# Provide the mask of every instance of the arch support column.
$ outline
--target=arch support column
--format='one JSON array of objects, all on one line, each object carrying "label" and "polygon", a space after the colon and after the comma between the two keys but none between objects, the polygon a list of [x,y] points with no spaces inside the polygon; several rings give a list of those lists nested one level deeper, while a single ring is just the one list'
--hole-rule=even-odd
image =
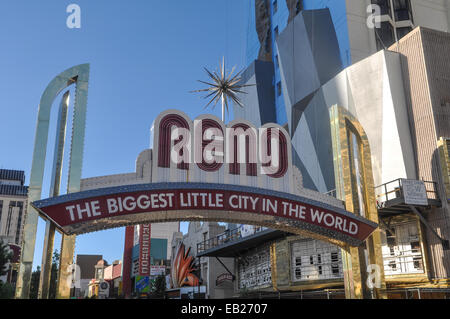
[{"label": "arch support column", "polygon": [[[67,192],[71,193],[80,191],[80,185],[83,155],[86,117],[89,71],[89,64],[82,64],[71,68],[61,73],[52,80],[45,90],[40,100],[36,130],[28,196],[27,213],[25,219],[22,244],[22,250],[15,296],[17,298],[25,299],[29,298],[31,278],[39,214],[30,204],[35,201],[41,199],[49,131],[51,107],[58,94],[72,84],[76,84],[71,141]],[[57,145],[62,145],[62,150],[56,151],[53,161],[53,180],[51,181],[52,189],[50,196],[55,196],[55,185],[59,191],[60,175],[56,177],[61,168],[62,160],[59,156],[64,148],[64,140],[57,140]],[[63,236],[60,265],[72,263],[75,237],[71,238],[66,244]],[[47,267],[52,253],[44,255],[46,266],[41,277],[47,280],[51,267]],[[65,298],[68,297],[66,289],[61,286],[62,280],[58,284],[58,291],[57,295]],[[44,249],[48,252],[52,242],[52,232],[48,231],[46,237],[46,245]],[[45,282],[41,289],[41,295],[45,296],[47,288]],[[63,129],[58,129],[57,135],[62,133]],[[65,125],[62,120],[58,121],[61,126]]]},{"label": "arch support column", "polygon": [[[330,108],[330,116],[336,189],[337,197],[345,202],[347,211],[366,218],[378,224],[378,214],[375,197],[370,148],[367,136],[359,121],[348,112],[345,108],[335,105]],[[347,247],[342,249],[343,268],[346,298],[352,299],[375,298],[386,298],[386,287],[382,255],[380,231],[378,227],[365,241],[360,247]]]}]

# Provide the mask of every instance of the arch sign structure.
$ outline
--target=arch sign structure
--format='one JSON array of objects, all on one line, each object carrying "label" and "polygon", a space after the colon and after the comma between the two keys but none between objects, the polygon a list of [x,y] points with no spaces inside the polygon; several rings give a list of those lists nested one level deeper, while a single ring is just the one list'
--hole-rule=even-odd
[{"label": "arch sign structure", "polygon": [[302,187],[300,171],[292,166],[290,152],[291,148],[289,134],[277,124],[267,124],[257,130],[251,123],[243,121],[233,121],[225,127],[223,122],[211,115],[203,115],[192,121],[181,111],[167,110],[155,119],[151,177],[152,183],[106,188],[74,193],[33,202],[32,206],[66,235],[74,235],[127,225],[160,222],[194,220],[224,221],[260,225],[299,234],[304,234],[342,246],[359,246],[377,228],[377,224],[345,210],[342,202],[334,198]]},{"label": "arch sign structure", "polygon": [[[80,193],[90,64],[81,64],[64,71],[51,81],[42,95],[39,108],[28,197],[28,207],[24,225],[22,250],[15,298],[29,298],[38,215],[47,219],[38,298],[48,298],[55,230],[62,231],[57,298],[70,297],[70,286],[65,283],[71,282],[76,235],[120,226],[161,222],[194,220],[235,222],[265,226],[326,241],[342,247],[345,289],[347,298],[362,298],[367,296],[363,283],[366,269],[363,262],[367,253],[370,262],[379,266],[383,277],[380,238],[373,186],[369,147],[367,137],[359,123],[340,107],[333,107],[330,114],[336,187],[338,199],[303,187],[301,172],[292,164],[290,136],[282,127],[276,124],[266,124],[259,128],[244,120],[235,120],[226,125],[215,116],[202,114],[193,121],[182,111],[170,110],[161,113],[154,122],[153,148],[143,151],[137,161],[136,174],[143,184],[97,189]],[[69,92],[64,93],[59,107],[53,160],[51,162],[50,198],[42,200],[42,188],[47,158],[46,154],[51,110],[53,103],[60,93],[72,85],[76,85],[73,109],[72,131],[69,154],[64,154],[69,108]],[[366,218],[359,216],[353,165],[353,136],[356,136],[362,165]],[[59,196],[61,187],[62,165],[68,156],[67,195]]]}]

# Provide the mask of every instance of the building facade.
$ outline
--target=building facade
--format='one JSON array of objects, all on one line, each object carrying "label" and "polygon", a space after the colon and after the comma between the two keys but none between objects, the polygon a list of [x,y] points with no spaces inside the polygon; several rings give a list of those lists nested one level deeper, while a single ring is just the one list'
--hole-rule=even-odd
[{"label": "building facade", "polygon": [[[230,258],[200,257],[196,259],[196,266],[201,271],[197,271],[202,286],[206,286],[206,299],[220,299],[233,297],[234,292],[234,288],[231,280],[225,280],[234,268],[234,259]],[[188,232],[184,236],[180,233],[174,236],[172,244],[173,257],[180,242],[185,245],[186,249],[190,249],[190,255],[194,257],[198,256],[198,245],[203,242],[213,239],[225,233],[226,227],[214,222],[189,222]]]},{"label": "building facade", "polygon": [[449,203],[450,195],[448,191],[449,168],[450,112],[450,65],[448,61],[448,54],[450,47],[450,34],[420,27],[410,33],[389,49],[400,53],[402,61],[402,72],[406,92],[409,118],[417,177],[423,180],[430,180],[436,183],[440,206],[424,212],[429,227],[426,227],[426,236],[429,247],[430,270],[433,279],[450,278],[450,249],[448,241],[450,237],[450,207]]},{"label": "building facade", "polygon": [[[278,35],[282,33],[293,19],[302,11],[324,9],[329,9],[332,27],[336,32],[340,61],[343,67],[347,67],[371,55],[381,49],[387,48],[417,26],[422,26],[448,32],[450,27],[450,4],[445,0],[434,0],[425,2],[420,0],[341,0],[327,1],[305,0],[255,0],[250,2],[250,19],[247,34],[246,63],[250,66],[255,60],[271,62],[273,71],[272,91],[274,92],[273,107],[276,123],[283,125],[289,120],[284,99],[282,95],[282,74],[278,61],[279,54]],[[368,28],[368,21],[374,21],[372,17],[379,12],[380,16],[376,27]],[[379,6],[379,11],[373,11],[371,5]],[[314,25],[319,28],[319,24]],[[326,24],[321,24],[327,28]],[[293,39],[296,34],[292,34]]]},{"label": "building facade", "polygon": [[75,287],[74,296],[80,298],[87,297],[89,292],[89,285],[91,280],[95,278],[95,267],[100,260],[104,260],[102,255],[90,255],[78,254],[75,258],[75,263],[79,272],[76,277],[79,281],[79,287]]},{"label": "building facade", "polygon": [[[449,40],[449,1],[433,1],[425,3],[417,1],[332,1],[327,9],[308,11],[308,1],[284,7],[284,1],[255,1],[257,8],[267,4],[268,14],[264,16],[256,11],[256,31],[260,33],[263,25],[274,38],[272,42],[259,36],[258,54],[245,72],[244,82],[256,84],[245,98],[246,109],[235,108],[235,117],[247,119],[257,125],[264,124],[263,113],[286,125],[292,139],[294,165],[300,169],[305,187],[324,193],[333,193],[336,186],[332,136],[333,106],[341,106],[361,123],[369,140],[381,233],[384,270],[389,298],[423,297],[426,290],[430,298],[447,296],[450,277],[448,244],[450,215],[448,204],[449,166],[448,97],[450,72],[447,59]],[[280,291],[286,294],[309,291],[338,295],[328,289],[340,289],[342,282],[340,251],[313,240],[280,234],[269,243],[258,242],[257,238],[237,240],[233,249],[243,255],[250,240],[254,241],[254,253],[248,251],[248,260],[254,260],[247,272],[238,260],[236,271],[238,278],[236,291],[242,294],[242,288],[250,285],[258,292]],[[363,215],[365,201],[358,176],[362,163],[355,144],[353,152],[354,182],[359,191],[359,210]],[[371,3],[381,6],[381,27],[375,29],[368,27],[366,8]],[[422,203],[414,202],[409,198],[411,185],[419,185]],[[205,254],[229,254],[219,245]],[[260,89],[272,85],[274,95]],[[418,289],[423,291],[409,293],[407,289]],[[303,268],[306,264],[312,269],[312,273]],[[387,38],[387,28],[391,30],[391,38]],[[287,117],[280,116],[284,108]],[[270,269],[270,282],[266,270]],[[344,24],[346,32],[340,32]],[[276,22],[281,16],[283,23]],[[270,268],[266,263],[270,257]]]},{"label": "building facade", "polygon": [[12,244],[21,245],[24,221],[26,212],[27,202],[28,186],[24,186],[25,180],[25,175],[23,171],[0,169],[0,236],[3,240],[5,242]]}]

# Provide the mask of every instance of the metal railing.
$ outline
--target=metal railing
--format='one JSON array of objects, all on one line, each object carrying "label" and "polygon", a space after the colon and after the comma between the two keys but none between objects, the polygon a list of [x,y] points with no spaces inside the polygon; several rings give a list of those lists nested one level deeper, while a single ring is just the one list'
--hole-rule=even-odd
[{"label": "metal railing", "polygon": [[[241,230],[241,227],[239,227],[234,229],[225,231],[225,232],[216,236],[206,240],[197,244],[197,254],[202,252],[222,245],[243,238]],[[253,235],[267,229],[266,227],[255,226]]]},{"label": "metal railing", "polygon": [[325,195],[331,196],[332,197],[337,198],[337,191],[338,190],[334,189],[332,190],[331,190],[325,193]]},{"label": "metal railing", "polygon": [[[402,179],[397,179],[392,181],[391,181],[375,187],[376,198],[377,200],[377,204],[379,208],[383,207],[383,203],[387,202],[387,201],[395,199],[404,197],[403,190]],[[439,200],[439,196],[437,190],[437,183],[430,181],[422,181],[424,182],[428,200],[429,199]]]}]

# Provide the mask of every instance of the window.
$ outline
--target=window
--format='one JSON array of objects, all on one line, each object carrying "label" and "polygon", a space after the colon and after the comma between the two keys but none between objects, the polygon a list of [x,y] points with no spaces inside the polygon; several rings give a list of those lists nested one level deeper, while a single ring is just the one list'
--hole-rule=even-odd
[{"label": "window", "polygon": [[412,20],[412,14],[410,0],[394,0],[393,3],[394,7],[394,11],[395,21],[399,21]]},{"label": "window", "polygon": [[382,233],[382,248],[384,267],[386,275],[404,274],[419,273],[423,273],[423,258],[420,241],[418,227],[416,221],[412,222],[391,225],[389,230],[384,230]]},{"label": "window", "polygon": [[293,281],[316,280],[339,278],[343,278],[342,265],[339,248],[330,244],[313,240],[299,240],[301,241],[296,241],[291,244],[292,262],[291,268],[292,278]]},{"label": "window", "polygon": [[16,202],[15,201],[11,201],[9,205],[8,213],[7,217],[6,232],[5,231],[6,236],[9,236],[10,232],[11,222],[13,210],[16,206]]},{"label": "window", "polygon": [[282,87],[281,86],[281,82],[280,80],[277,84],[277,96],[281,96]]},{"label": "window", "polygon": [[411,33],[412,29],[411,27],[401,27],[403,28],[398,28],[396,29],[397,35],[398,40],[399,40],[409,33],[410,31]]},{"label": "window", "polygon": [[208,237],[207,239],[208,235],[208,232],[204,232],[203,235],[203,242],[207,241]]},{"label": "window", "polygon": [[239,277],[238,285],[240,289],[245,288],[250,288],[266,287],[271,284],[271,278],[270,255],[269,246],[265,246],[247,254],[238,260],[238,279]]},{"label": "window", "polygon": [[276,67],[279,68],[279,56],[277,55],[276,54],[275,59]]},{"label": "window", "polygon": [[274,1],[273,2],[273,14],[275,14],[278,10],[278,4],[277,0],[276,0]]},{"label": "window", "polygon": [[390,0],[372,0],[372,4],[377,5],[380,7],[381,11],[381,15],[390,15],[391,17],[391,11]]},{"label": "window", "polygon": [[391,23],[389,22],[382,22],[380,28],[374,28],[376,39],[377,45],[377,49],[380,50],[387,48],[394,43],[395,39],[394,33],[394,29]]},{"label": "window", "polygon": [[1,230],[1,224],[2,214],[3,202],[4,201],[0,200],[0,232]]},{"label": "window", "polygon": [[[17,206],[19,207],[17,223],[16,235],[15,242],[16,244],[20,244],[20,238],[22,223],[23,206],[23,202],[17,202]],[[1,211],[1,207],[0,209]]]}]

